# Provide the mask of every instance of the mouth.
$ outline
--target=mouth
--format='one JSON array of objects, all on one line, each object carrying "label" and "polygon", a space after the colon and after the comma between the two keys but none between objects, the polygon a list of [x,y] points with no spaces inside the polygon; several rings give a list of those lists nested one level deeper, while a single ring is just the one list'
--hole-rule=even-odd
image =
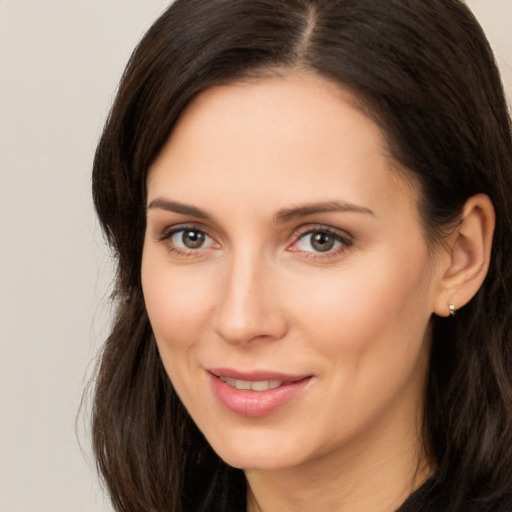
[{"label": "mouth", "polygon": [[272,372],[261,372],[243,373],[226,369],[209,370],[211,384],[213,393],[220,403],[230,411],[242,416],[248,416],[253,417],[267,415],[284,406],[302,392],[314,378],[312,375],[293,376]]},{"label": "mouth", "polygon": [[242,380],[231,378],[224,376],[220,376],[219,379],[223,382],[230,386],[239,390],[248,390],[260,392],[280,387],[285,382],[278,380],[268,380],[252,381]]}]

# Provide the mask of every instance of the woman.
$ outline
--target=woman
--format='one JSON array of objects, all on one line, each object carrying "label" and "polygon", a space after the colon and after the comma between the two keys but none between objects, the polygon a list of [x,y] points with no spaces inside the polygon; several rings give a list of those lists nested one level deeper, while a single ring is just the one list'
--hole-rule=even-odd
[{"label": "woman", "polygon": [[93,416],[93,435],[97,461],[116,510],[123,511],[434,511],[512,511],[512,434],[511,253],[512,141],[505,99],[489,45],[471,12],[458,0],[201,0],[176,0],[148,31],[130,60],[96,153],[93,178],[95,206],[118,261],[117,316],[99,364]]}]

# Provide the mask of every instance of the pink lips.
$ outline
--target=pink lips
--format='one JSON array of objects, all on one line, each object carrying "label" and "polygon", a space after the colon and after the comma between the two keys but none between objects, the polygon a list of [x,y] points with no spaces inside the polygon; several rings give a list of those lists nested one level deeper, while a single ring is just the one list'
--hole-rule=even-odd
[{"label": "pink lips", "polygon": [[[313,376],[293,376],[270,372],[260,372],[242,373],[229,369],[209,369],[209,375],[213,393],[222,405],[232,412],[243,416],[256,417],[269,414],[286,404],[302,391],[312,380]],[[267,387],[262,383],[269,381],[270,385],[268,389],[259,390],[245,389],[237,389],[234,385],[234,380],[243,382],[245,388],[251,383],[257,383],[252,386],[259,389]]]}]

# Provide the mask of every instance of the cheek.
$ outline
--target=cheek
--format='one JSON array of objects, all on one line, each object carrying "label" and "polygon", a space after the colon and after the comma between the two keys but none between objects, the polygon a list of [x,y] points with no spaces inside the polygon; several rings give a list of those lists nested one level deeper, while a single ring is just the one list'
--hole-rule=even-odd
[{"label": "cheek", "polygon": [[190,267],[174,268],[167,262],[161,262],[156,258],[145,257],[143,261],[142,270],[142,285],[147,312],[161,352],[164,344],[168,349],[185,349],[197,341],[199,330],[203,328],[211,308],[210,303],[214,294],[208,280],[205,280],[203,275]]},{"label": "cheek", "polygon": [[[418,352],[423,341],[431,313],[429,305],[429,280],[424,270],[428,262],[425,253],[419,253],[405,262],[392,253],[388,258],[381,258],[377,263],[368,258],[360,265],[333,272],[315,286],[308,288],[307,299],[297,304],[296,315],[304,329],[308,329],[308,339],[317,340],[319,350],[338,362],[357,364],[357,359],[374,358],[384,357],[381,363],[390,359],[389,354],[400,354],[404,357],[410,353],[412,358]],[[289,294],[298,298],[298,293]]]},{"label": "cheek", "polygon": [[320,374],[325,377],[325,403],[341,404],[335,411],[327,408],[315,414],[325,430],[327,438],[339,439],[339,425],[343,425],[345,433],[358,432],[361,428],[404,403],[414,403],[421,398],[410,399],[412,394],[421,393],[428,355],[427,331],[430,315],[428,296],[429,279],[423,273],[424,263],[419,256],[409,264],[396,264],[401,260],[383,261],[381,267],[366,265],[358,270],[355,266],[345,273],[332,274],[321,286],[308,289],[307,299],[296,309],[302,331],[301,339],[308,339],[311,361],[318,361]]},{"label": "cheek", "polygon": [[[200,391],[194,383],[197,371],[193,355],[195,349],[204,335],[209,316],[211,298],[216,295],[200,273],[185,267],[175,267],[157,257],[143,258],[142,273],[142,285],[146,307],[163,364],[176,392],[183,402],[187,404],[202,403]],[[197,416],[197,410],[193,416]]]}]

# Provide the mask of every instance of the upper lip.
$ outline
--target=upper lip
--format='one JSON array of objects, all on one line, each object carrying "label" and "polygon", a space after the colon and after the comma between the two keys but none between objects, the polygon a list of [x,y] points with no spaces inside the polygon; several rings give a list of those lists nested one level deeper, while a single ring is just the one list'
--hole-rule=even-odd
[{"label": "upper lip", "polygon": [[228,368],[211,368],[207,370],[216,377],[225,377],[245,381],[261,381],[272,380],[286,382],[295,382],[313,376],[309,374],[303,374],[299,375],[295,374],[288,374],[267,370],[241,371]]}]

